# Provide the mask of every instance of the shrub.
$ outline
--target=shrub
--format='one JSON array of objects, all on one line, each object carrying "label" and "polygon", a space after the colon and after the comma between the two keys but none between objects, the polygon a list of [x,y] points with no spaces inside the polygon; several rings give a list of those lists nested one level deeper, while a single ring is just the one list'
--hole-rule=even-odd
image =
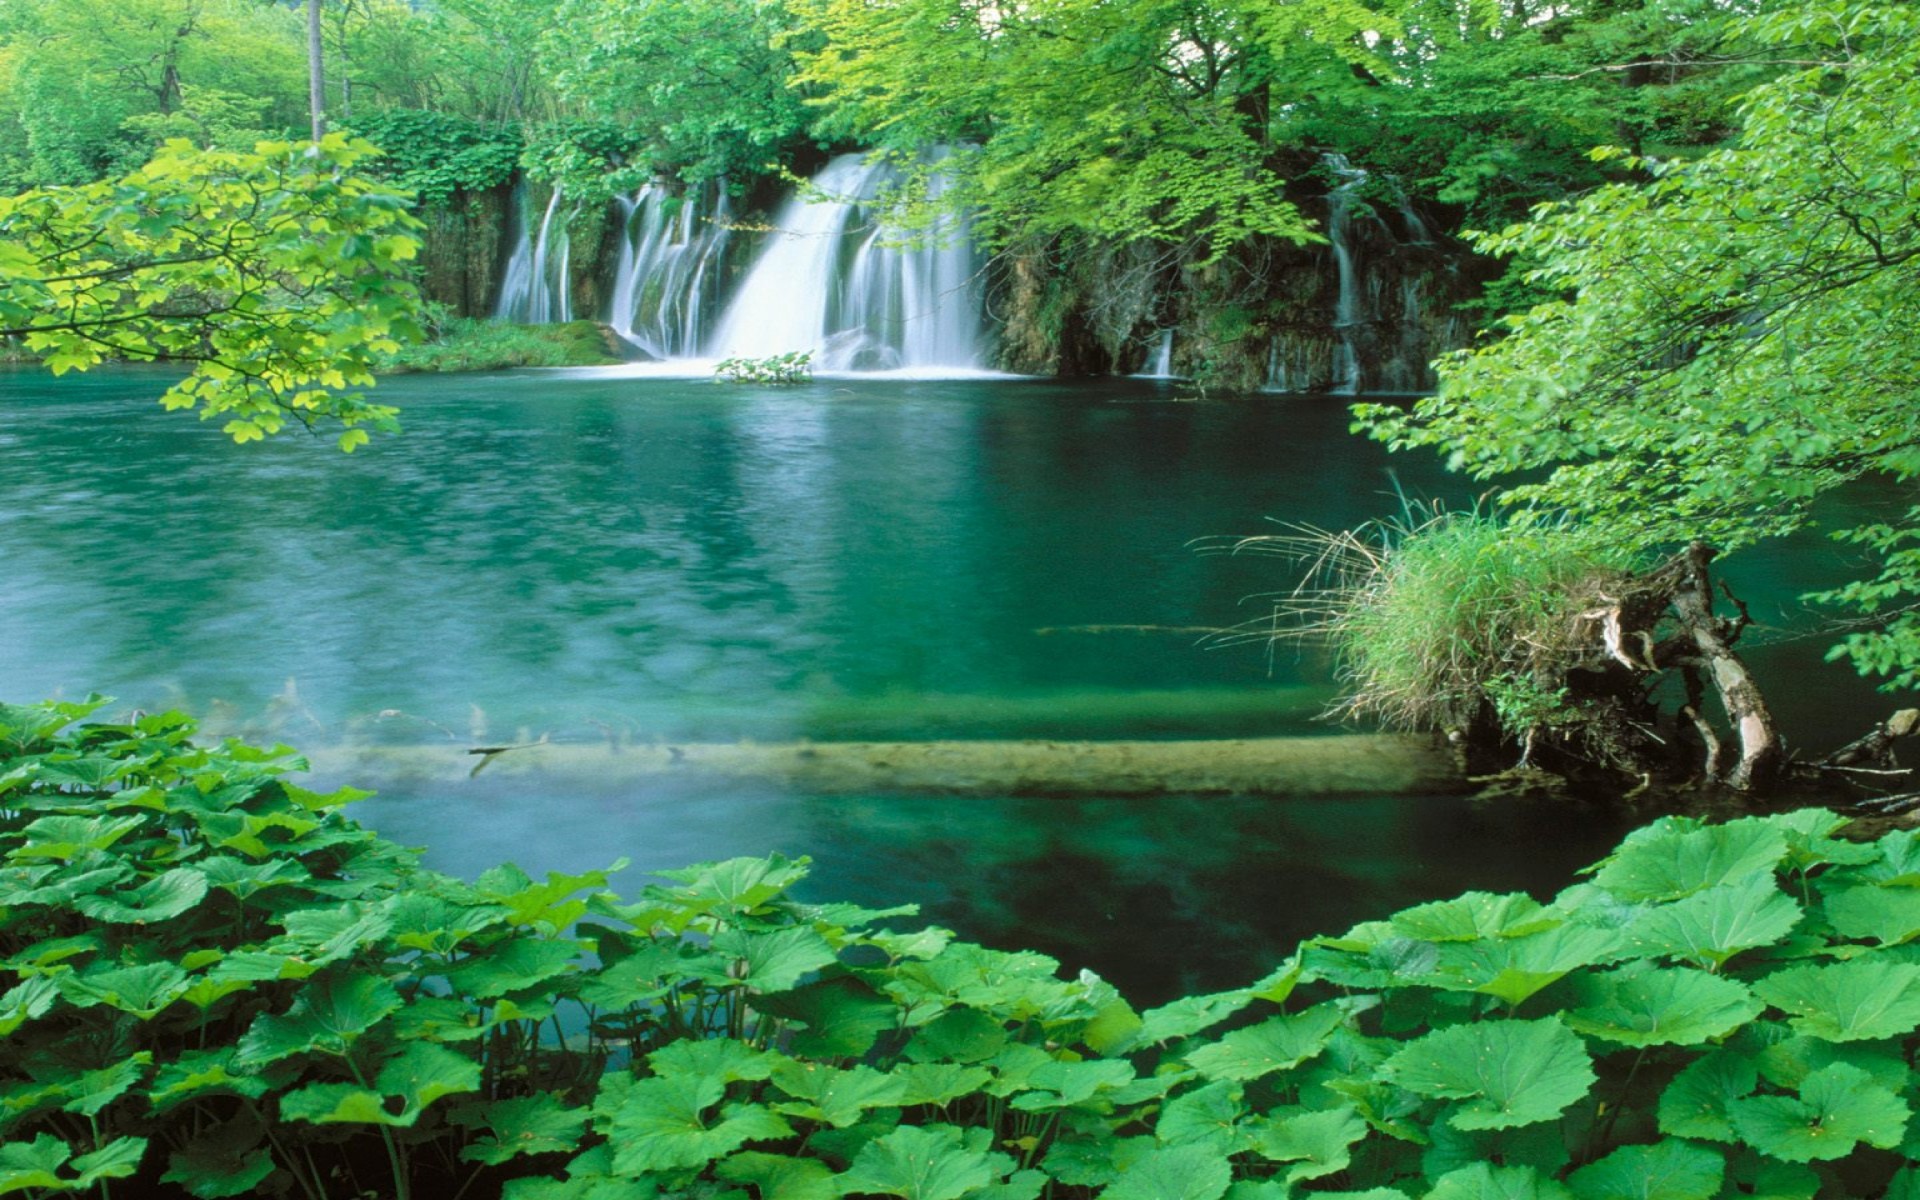
[{"label": "shrub", "polygon": [[445,318],[437,323],[433,341],[405,346],[390,355],[382,370],[393,373],[478,371],[522,367],[607,366],[618,361],[609,351],[608,334],[591,320],[542,325],[523,325],[485,319]]},{"label": "shrub", "polygon": [[285,749],[196,748],[178,715],[67,729],[98,706],[0,707],[0,946],[10,987],[0,997],[0,1192],[99,1190],[132,1179],[140,1194],[490,1195],[526,1200],[659,1196],[987,1198],[1262,1200],[1311,1195],[1433,1200],[1915,1196],[1914,1049],[1920,1022],[1920,837],[1901,831],[1869,845],[1836,839],[1843,819],[1816,810],[1712,825],[1670,817],[1641,830],[1553,903],[1473,892],[1314,940],[1259,984],[1138,1013],[1098,978],[1059,979],[1052,959],[967,945],[941,929],[890,933],[877,922],[912,911],[802,904],[790,895],[805,861],[738,859],[676,871],[624,902],[597,872],[535,881],[507,866],[467,884],[422,870],[412,855],[359,828],[284,776],[300,764]]}]

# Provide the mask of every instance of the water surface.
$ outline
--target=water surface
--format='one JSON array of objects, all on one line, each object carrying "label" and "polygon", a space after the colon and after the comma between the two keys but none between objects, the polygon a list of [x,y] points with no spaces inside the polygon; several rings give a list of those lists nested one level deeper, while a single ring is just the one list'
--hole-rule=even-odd
[{"label": "water surface", "polygon": [[[1034,737],[1195,737],[1306,733],[1331,691],[1325,657],[1311,650],[1205,649],[1202,631],[1260,617],[1291,576],[1274,559],[1196,555],[1195,537],[1274,531],[1275,521],[1339,527],[1397,510],[1396,494],[1468,496],[1465,484],[1348,435],[1344,399],[1182,399],[1165,384],[837,379],[784,390],[556,371],[390,380],[379,393],[404,407],[407,432],[348,456],[301,434],[246,448],[152,403],[164,376],[128,370],[60,381],[22,370],[0,374],[0,688],[12,700],[100,691],[142,708],[183,707],[220,727],[316,746],[359,740]],[[1446,798],[1076,800],[785,795],[772,788],[608,781],[562,790],[485,774],[460,784],[384,789],[361,817],[462,873],[510,858],[535,871],[594,867],[624,854],[641,870],[772,849],[816,858],[813,894],[873,902],[916,901],[970,938],[1043,949],[1111,976],[1144,1000],[1252,979],[1298,938],[1469,887],[1553,891],[1632,821],[1615,811],[1491,808]],[[1758,648],[1761,668],[1791,672],[1782,716],[1808,739],[1846,737],[1867,723],[1844,703],[1861,689],[1802,639]],[[1789,597],[1833,570],[1818,546],[1756,559],[1741,582],[1763,624],[1805,624]]]}]

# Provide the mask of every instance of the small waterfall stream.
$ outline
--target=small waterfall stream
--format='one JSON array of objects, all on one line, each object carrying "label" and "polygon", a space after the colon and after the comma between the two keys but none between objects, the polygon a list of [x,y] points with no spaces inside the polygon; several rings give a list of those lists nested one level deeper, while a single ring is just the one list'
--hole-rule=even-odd
[{"label": "small waterfall stream", "polygon": [[964,219],[944,217],[913,239],[889,223],[882,197],[900,178],[894,167],[854,154],[833,159],[805,190],[788,199],[774,218],[774,228],[704,350],[710,357],[763,357],[795,351],[812,351],[816,368],[836,371],[914,368],[978,368],[984,361],[979,255],[969,242]]},{"label": "small waterfall stream", "polygon": [[1337,298],[1333,328],[1340,342],[1336,348],[1331,391],[1340,394],[1352,394],[1358,390],[1360,379],[1359,357],[1356,344],[1364,318],[1360,302],[1360,288],[1351,236],[1351,210],[1354,192],[1367,180],[1367,172],[1353,167],[1343,155],[1329,152],[1322,160],[1340,181],[1328,198],[1329,211],[1327,232],[1335,260],[1337,275]]},{"label": "small waterfall stream", "polygon": [[555,222],[563,199],[559,189],[554,189],[536,233],[531,223],[525,182],[516,189],[513,206],[518,217],[518,234],[503,276],[501,294],[494,314],[498,319],[527,324],[565,322],[573,319],[568,282],[570,247],[566,216]]},{"label": "small waterfall stream", "polygon": [[610,326],[621,338],[656,360],[695,357],[719,296],[722,270],[732,227],[725,187],[715,184],[702,195],[675,196],[659,185],[650,185],[620,200],[623,235],[611,295]]}]

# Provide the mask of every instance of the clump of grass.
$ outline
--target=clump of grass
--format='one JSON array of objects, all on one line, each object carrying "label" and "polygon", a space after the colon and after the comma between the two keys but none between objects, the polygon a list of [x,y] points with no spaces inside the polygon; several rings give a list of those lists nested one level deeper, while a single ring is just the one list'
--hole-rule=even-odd
[{"label": "clump of grass", "polygon": [[1401,520],[1382,520],[1338,533],[1303,527],[1285,533],[1216,543],[1211,548],[1232,553],[1275,553],[1305,565],[1304,579],[1295,589],[1278,597],[1271,617],[1225,634],[1225,641],[1313,639],[1332,645],[1344,691],[1332,714],[1407,729],[1475,730],[1493,722],[1514,738],[1556,722],[1568,671],[1593,658],[1593,643],[1584,616],[1609,586],[1630,573],[1635,564],[1597,551],[1566,526],[1548,523],[1514,524],[1477,511],[1414,508]]},{"label": "clump of grass", "polygon": [[393,355],[385,369],[390,372],[466,372],[518,367],[605,366],[619,361],[611,352],[603,329],[591,320],[543,325],[519,325],[490,320],[452,318],[436,323],[434,340],[404,347]]}]

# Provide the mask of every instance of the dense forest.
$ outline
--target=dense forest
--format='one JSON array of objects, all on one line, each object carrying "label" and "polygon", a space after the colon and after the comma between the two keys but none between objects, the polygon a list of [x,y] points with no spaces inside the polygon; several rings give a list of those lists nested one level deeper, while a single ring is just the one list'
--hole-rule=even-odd
[{"label": "dense forest", "polygon": [[[1426,391],[1429,357],[1467,343],[1474,328],[1540,294],[1515,275],[1487,292],[1500,268],[1459,241],[1463,230],[1497,230],[1541,204],[1648,173],[1637,157],[1688,157],[1725,143],[1740,126],[1731,99],[1813,53],[1758,33],[1763,6],[1698,3],[1495,4],[841,3],[450,2],[426,5],[344,0],[319,9],[326,118],[384,150],[374,173],[416,193],[427,226],[427,294],[465,316],[491,313],[500,295],[517,182],[564,189],[572,217],[574,310],[603,314],[615,200],[653,183],[692,202],[723,187],[743,228],[764,221],[785,182],[853,149],[895,162],[900,201],[970,211],[974,238],[987,249],[1000,362],[1015,369],[1076,374],[1140,370],[1157,331],[1178,329],[1174,366],[1215,386],[1358,391]],[[26,0],[0,16],[0,190],[93,181],[142,165],[165,138],[235,149],[306,130],[308,91],[303,13],[254,0],[141,0],[136,5]],[[1345,295],[1326,239],[1330,222],[1344,225],[1341,252],[1366,259]],[[1603,143],[1627,156],[1595,159]]]}]

